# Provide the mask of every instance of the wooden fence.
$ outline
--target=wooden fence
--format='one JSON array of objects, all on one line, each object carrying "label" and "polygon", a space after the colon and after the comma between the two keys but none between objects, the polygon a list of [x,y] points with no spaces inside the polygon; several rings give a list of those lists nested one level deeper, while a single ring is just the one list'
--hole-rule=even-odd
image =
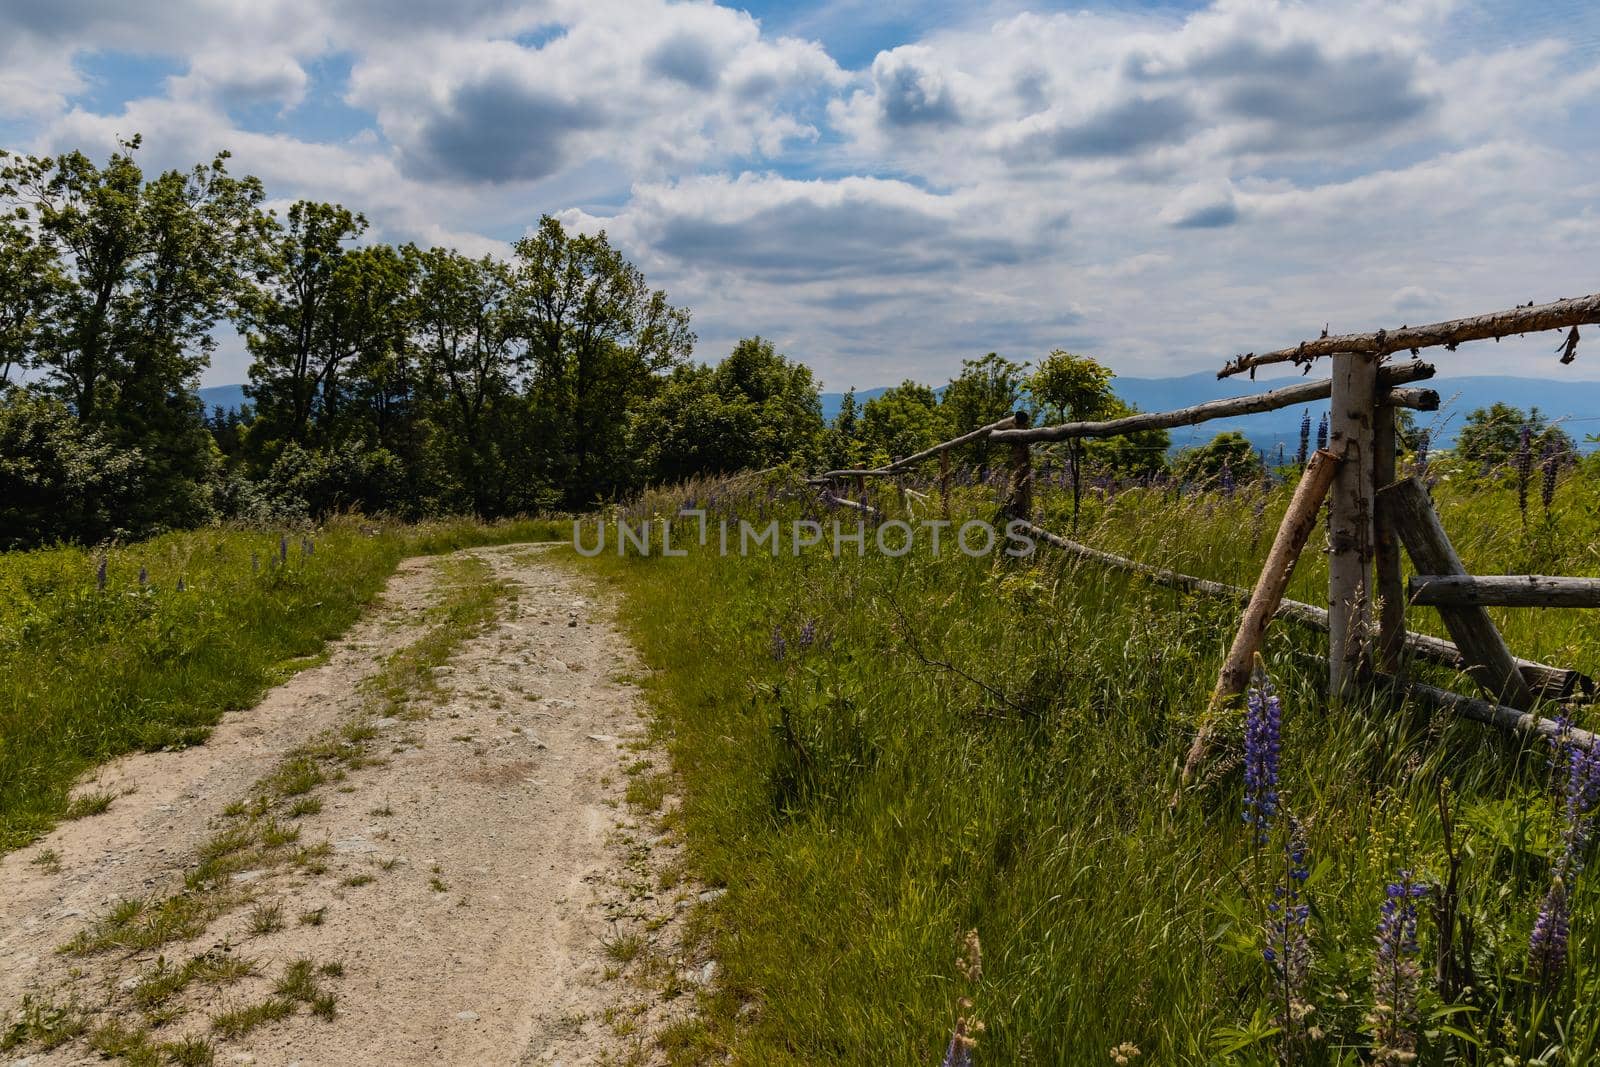
[{"label": "wooden fence", "polygon": [[[880,516],[867,499],[867,479],[894,478],[905,500],[904,474],[937,458],[941,504],[948,512],[951,449],[981,441],[1011,446],[1003,510],[1038,540],[1077,556],[1169,585],[1244,603],[1243,617],[1213,692],[1212,713],[1245,690],[1254,656],[1272,618],[1290,618],[1329,633],[1328,681],[1331,700],[1346,701],[1360,686],[1392,683],[1424,702],[1473,719],[1521,731],[1551,734],[1557,727],[1533,712],[1537,701],[1589,699],[1594,683],[1576,671],[1518,660],[1508,648],[1484,607],[1600,607],[1600,580],[1530,575],[1488,577],[1467,575],[1421,482],[1397,476],[1396,409],[1437,410],[1438,392],[1410,387],[1435,375],[1435,367],[1422,361],[1387,362],[1393,354],[1440,346],[1453,352],[1460,343],[1553,329],[1568,331],[1558,349],[1563,365],[1575,358],[1581,326],[1600,323],[1600,294],[1423,326],[1321,338],[1269,353],[1237,355],[1218,372],[1219,379],[1281,362],[1309,367],[1318,358],[1329,357],[1332,376],[1259,393],[1111,420],[1034,426],[1023,411],[878,468],[830,470],[810,478],[833,504]],[[1309,460],[1252,591],[1174,572],[1085,546],[1033,525],[1034,444],[1165,429],[1326,400],[1331,400],[1328,444]],[[1325,499],[1327,508],[1328,595],[1326,608],[1284,600],[1284,593]],[[1481,689],[1485,699],[1470,698],[1405,679],[1407,656],[1442,662],[1463,670]],[[1453,642],[1408,631],[1404,613],[1411,602],[1437,608]],[[1206,754],[1209,728],[1203,725],[1189,753],[1186,779]],[[1403,581],[1401,547],[1418,573],[1408,587]],[[1592,747],[1595,735],[1574,729],[1573,740]]]}]

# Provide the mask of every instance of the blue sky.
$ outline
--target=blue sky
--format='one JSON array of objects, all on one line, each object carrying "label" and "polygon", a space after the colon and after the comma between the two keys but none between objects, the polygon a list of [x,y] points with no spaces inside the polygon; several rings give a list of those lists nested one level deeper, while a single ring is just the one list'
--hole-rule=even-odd
[{"label": "blue sky", "polygon": [[[737,6],[652,0],[172,0],[136,11],[122,0],[9,0],[0,6],[0,145],[16,151],[106,153],[119,137],[142,133],[147,167],[187,165],[229,148],[237,171],[259,174],[279,206],[303,197],[340,201],[369,215],[373,237],[502,252],[545,212],[584,230],[604,229],[676,301],[694,308],[700,359],[720,358],[738,337],[758,332],[815,367],[830,389],[949,377],[963,358],[994,350],[1024,361],[1061,347],[1096,355],[1124,375],[1157,376],[1213,369],[1234,352],[1289,344],[1328,325],[1337,332],[1419,322],[1600,290],[1600,8],[1574,0],[1531,6],[1507,0],[1109,5],[838,0]],[[1600,375],[1600,352],[1559,370],[1550,337],[1441,354],[1441,372]],[[248,361],[241,343],[226,337],[205,382],[241,381]]]}]

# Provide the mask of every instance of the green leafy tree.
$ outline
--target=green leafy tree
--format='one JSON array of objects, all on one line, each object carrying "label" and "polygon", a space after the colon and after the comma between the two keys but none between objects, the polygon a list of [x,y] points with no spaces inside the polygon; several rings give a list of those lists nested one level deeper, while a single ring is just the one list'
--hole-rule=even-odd
[{"label": "green leafy tree", "polygon": [[641,272],[612,247],[605,235],[568,234],[558,219],[545,215],[535,232],[515,243],[514,271],[520,335],[540,423],[535,430],[545,437],[549,479],[564,486],[566,501],[575,507],[591,503],[637,483],[637,471],[628,454],[627,416],[658,390],[661,376],[686,359],[695,341],[688,310],[670,305],[663,290],[650,290]]},{"label": "green leafy tree", "polygon": [[880,464],[924,450],[950,436],[945,414],[940,408],[937,396],[932,388],[909,379],[866,401],[860,418],[861,430],[862,463]]},{"label": "green leafy tree", "polygon": [[406,253],[414,260],[417,281],[412,322],[423,391],[435,401],[436,418],[449,430],[457,475],[467,489],[472,509],[481,515],[498,511],[495,488],[509,478],[493,431],[496,409],[510,397],[515,366],[513,283],[509,266],[490,257],[472,259],[452,250],[435,248],[424,252],[411,249]]},{"label": "green leafy tree", "polygon": [[[1028,391],[1038,405],[1045,422],[1093,421],[1112,417],[1119,404],[1111,385],[1115,373],[1091,357],[1077,355],[1058,349],[1052,351],[1028,380]],[[1083,438],[1069,438],[1067,451],[1073,496],[1073,524],[1079,517],[1085,450]]]},{"label": "green leafy tree", "polygon": [[[1018,410],[1026,394],[1027,378],[1025,364],[1017,364],[992,352],[981,358],[964,360],[961,373],[947,385],[940,400],[940,407],[950,434],[958,436],[992,423]],[[993,446],[984,441],[968,447],[969,459],[986,469]]]},{"label": "green leafy tree", "polygon": [[1264,471],[1260,457],[1253,445],[1239,431],[1223,431],[1201,447],[1186,449],[1178,454],[1172,465],[1174,476],[1183,482],[1200,483],[1211,483],[1219,480],[1225,467],[1233,478],[1240,482],[1260,479]]},{"label": "green leafy tree", "polygon": [[0,550],[24,549],[59,540],[94,542],[131,533],[124,523],[135,499],[142,493],[141,475],[145,465],[141,453],[117,446],[105,432],[85,425],[60,399],[11,388],[0,394]]},{"label": "green leafy tree", "polygon": [[861,446],[860,407],[856,399],[854,387],[846,391],[841,399],[840,408],[825,434],[823,448],[825,464],[831,469],[851,469],[861,460]]},{"label": "green leafy tree", "polygon": [[33,360],[51,390],[66,398],[77,418],[122,448],[137,450],[143,459],[143,492],[125,518],[130,528],[143,534],[165,526],[189,526],[210,516],[210,486],[218,461],[192,390],[216,343],[212,332],[238,288],[241,258],[255,233],[263,191],[255,178],[234,179],[226,171],[226,152],[188,172],[172,170],[147,181],[134,156],[140,141],[135,136],[100,167],[77,151],[48,159],[0,154],[0,198],[21,206],[58,265],[49,322]]},{"label": "green leafy tree", "polygon": [[[1085,439],[1083,454],[1087,471],[1116,478],[1138,478],[1156,475],[1168,468],[1167,455],[1170,449],[1170,434],[1165,430],[1155,428],[1104,438]],[[1103,410],[1102,419],[1117,419],[1136,414],[1136,409],[1114,396]]]},{"label": "green leafy tree", "polygon": [[641,415],[635,440],[655,478],[668,481],[702,473],[724,473],[742,469],[761,469],[792,460],[808,465],[817,459],[823,431],[819,394],[810,369],[775,352],[771,343],[757,336],[739,341],[730,355],[715,368],[679,367]]},{"label": "green leafy tree", "polygon": [[1455,452],[1464,459],[1487,470],[1503,466],[1511,461],[1519,448],[1522,428],[1526,425],[1530,429],[1533,456],[1537,459],[1548,445],[1563,455],[1576,455],[1575,445],[1571,437],[1558,426],[1552,426],[1536,406],[1526,412],[1511,405],[1497,402],[1487,409],[1479,408],[1470,413],[1456,441]]},{"label": "green leafy tree", "polygon": [[9,216],[0,217],[0,387],[8,383],[13,369],[25,372],[36,364],[46,341],[46,330],[53,317],[63,282],[54,250],[36,234],[29,222],[27,208],[16,207]]}]

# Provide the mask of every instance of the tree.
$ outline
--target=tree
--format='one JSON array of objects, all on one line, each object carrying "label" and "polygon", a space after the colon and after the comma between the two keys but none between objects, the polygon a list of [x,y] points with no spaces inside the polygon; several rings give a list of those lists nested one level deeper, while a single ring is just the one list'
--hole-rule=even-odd
[{"label": "tree", "polygon": [[491,512],[490,486],[499,473],[498,450],[485,432],[494,405],[510,393],[514,364],[513,342],[512,279],[510,268],[491,257],[472,259],[452,250],[437,248],[422,252],[412,248],[405,253],[414,262],[417,285],[413,300],[412,320],[424,391],[437,399],[437,415],[455,439],[456,467],[469,492],[473,509],[480,515]]},{"label": "tree", "polygon": [[877,465],[921,451],[947,438],[949,429],[933,388],[907,380],[866,401],[860,419],[861,428],[862,462]]},{"label": "tree", "polygon": [[18,207],[10,216],[0,217],[0,388],[8,383],[13,369],[25,372],[35,364],[44,345],[47,324],[52,319],[63,281],[53,249],[38,236],[29,224],[27,209]]},{"label": "tree", "polygon": [[[1076,355],[1058,349],[1052,351],[1028,380],[1028,390],[1049,422],[1098,420],[1110,417],[1119,403],[1111,386],[1115,373],[1090,357]],[[1080,438],[1068,438],[1068,455],[1073,494],[1073,524],[1078,521],[1081,498],[1081,479],[1084,457],[1084,441]]]},{"label": "tree", "polygon": [[105,432],[85,425],[58,399],[11,388],[0,395],[0,550],[29,548],[61,539],[92,543],[131,532],[124,524],[132,502],[141,494],[144,457],[137,451],[118,447]]},{"label": "tree", "polygon": [[370,276],[377,263],[345,265],[352,253],[345,244],[360,237],[368,227],[364,217],[335,204],[299,200],[289,208],[284,223],[273,219],[264,226],[254,266],[256,281],[240,299],[237,317],[253,360],[247,390],[267,431],[301,444],[309,442],[316,405],[335,396],[340,363],[356,353],[348,342],[356,310],[340,307],[340,299],[353,290],[359,294],[365,276]]},{"label": "tree", "polygon": [[1254,446],[1239,431],[1223,431],[1203,446],[1187,449],[1179,453],[1173,463],[1173,474],[1179,481],[1204,484],[1221,481],[1224,468],[1236,481],[1259,480],[1264,472],[1264,467]]},{"label": "tree", "polygon": [[853,387],[843,394],[839,410],[826,432],[823,445],[824,463],[831,469],[850,469],[860,461],[861,444],[860,439],[859,410]]},{"label": "tree", "polygon": [[1519,449],[1522,428],[1527,425],[1531,433],[1532,454],[1536,457],[1542,455],[1547,446],[1563,455],[1576,455],[1576,449],[1572,438],[1558,426],[1552,426],[1536,406],[1527,412],[1505,403],[1497,402],[1487,409],[1477,409],[1470,413],[1456,441],[1456,452],[1463,458],[1487,471],[1510,462]]},{"label": "tree", "polygon": [[[1138,478],[1154,476],[1167,468],[1167,455],[1170,449],[1170,434],[1162,428],[1117,435],[1113,437],[1088,439],[1084,441],[1083,459],[1087,470],[1117,478]],[[1101,415],[1105,419],[1116,419],[1135,414],[1137,409],[1114,396]]]},{"label": "tree", "polygon": [[[939,404],[951,436],[958,436],[994,422],[1018,410],[1025,394],[1026,365],[1017,364],[992,352],[979,359],[963,360],[961,373],[947,385]],[[982,469],[986,469],[992,446],[986,442],[978,442],[970,448],[971,457]]]},{"label": "tree", "polygon": [[209,484],[216,470],[216,454],[191,391],[215,344],[212,332],[237,288],[241,255],[256,227],[263,190],[254,178],[235,179],[226,172],[227,152],[188,172],[168,171],[148,182],[134,158],[140,139],[133,137],[99,167],[78,151],[52,158],[20,157],[0,153],[0,197],[23,206],[41,243],[50,249],[60,270],[54,280],[49,323],[33,359],[48,388],[66,399],[77,418],[119,447],[136,450],[143,459],[143,492],[123,520],[138,533],[204,521],[211,513]]},{"label": "tree", "polygon": [[739,341],[730,355],[715,368],[679,367],[639,417],[635,443],[656,479],[670,481],[701,474],[764,468],[792,460],[810,464],[816,459],[823,429],[818,391],[809,369],[775,352],[771,343],[757,336]]},{"label": "tree", "polygon": [[543,414],[541,430],[547,437],[551,480],[564,485],[568,504],[584,506],[636,481],[627,453],[626,416],[630,409],[656,392],[660,376],[687,358],[695,340],[688,310],[670,305],[663,290],[649,290],[642,273],[611,246],[605,235],[568,234],[557,219],[544,215],[536,231],[514,244],[514,265],[519,334],[523,341],[533,397]]}]

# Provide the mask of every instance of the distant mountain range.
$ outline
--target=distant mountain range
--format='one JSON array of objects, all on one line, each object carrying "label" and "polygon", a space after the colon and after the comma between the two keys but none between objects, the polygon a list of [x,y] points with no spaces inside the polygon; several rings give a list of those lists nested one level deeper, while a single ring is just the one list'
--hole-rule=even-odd
[{"label": "distant mountain range", "polygon": [[[1443,377],[1424,384],[1439,391],[1443,403],[1438,413],[1417,413],[1419,425],[1432,428],[1436,445],[1447,448],[1472,410],[1500,401],[1524,410],[1537,406],[1549,419],[1559,419],[1584,452],[1595,450],[1596,444],[1583,441],[1586,432],[1600,433],[1600,381],[1562,381],[1509,376]],[[1212,372],[1203,372],[1181,377],[1155,378],[1118,377],[1113,384],[1119,396],[1143,411],[1164,411],[1205,401],[1262,391],[1293,382],[1292,378],[1250,383],[1244,379],[1217,380]],[[1297,448],[1302,408],[1293,408],[1171,430],[1174,448],[1198,445],[1224,430],[1237,430],[1270,455],[1281,443],[1289,454]],[[204,387],[197,392],[209,411],[213,407],[235,408],[247,402],[241,384]],[[838,413],[844,393],[826,392],[820,395],[824,416],[831,421]],[[887,391],[884,387],[856,391],[858,404]],[[1323,403],[1309,406],[1314,423],[1328,406]]]}]

